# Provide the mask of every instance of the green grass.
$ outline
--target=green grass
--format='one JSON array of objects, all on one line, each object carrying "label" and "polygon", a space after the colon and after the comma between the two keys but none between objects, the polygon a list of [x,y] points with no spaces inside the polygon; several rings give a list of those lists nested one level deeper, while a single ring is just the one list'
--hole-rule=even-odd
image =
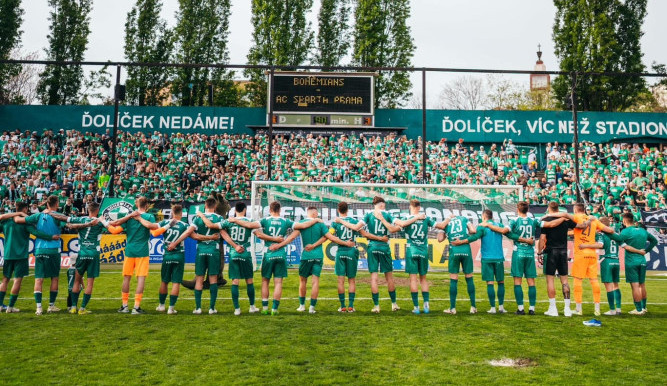
[{"label": "green grass", "polygon": [[[26,277],[17,306],[23,310],[20,314],[1,314],[3,383],[156,383],[213,382],[226,384],[270,382],[279,384],[312,383],[416,384],[471,383],[568,383],[572,384],[637,383],[662,384],[667,376],[663,355],[667,340],[664,332],[667,313],[667,277],[650,276],[647,285],[649,296],[649,315],[641,316],[602,317],[603,328],[584,327],[581,321],[592,318],[593,304],[584,304],[585,317],[553,318],[541,315],[547,308],[544,278],[538,278],[538,316],[487,315],[486,290],[479,276],[475,276],[479,314],[470,316],[465,281],[459,281],[459,315],[443,315],[442,310],[448,306],[448,276],[444,273],[430,273],[432,314],[418,316],[410,314],[411,304],[405,273],[397,273],[401,285],[397,289],[401,310],[392,314],[385,286],[381,288],[381,315],[372,315],[367,273],[360,273],[356,314],[339,314],[335,278],[332,271],[323,272],[321,292],[317,315],[297,313],[297,272],[290,269],[279,316],[248,315],[248,300],[242,300],[243,316],[233,317],[228,286],[221,289],[217,315],[191,315],[194,302],[192,291],[182,290],[177,306],[180,314],[171,316],[156,313],[159,267],[152,267],[143,304],[149,314],[140,316],[118,314],[121,277],[119,267],[104,267],[89,305],[94,314],[85,316],[58,314],[35,316],[32,295],[33,277]],[[492,367],[488,361],[502,358],[530,360],[528,367]],[[632,309],[629,285],[622,283],[624,313]],[[510,312],[516,310],[512,288],[508,284],[506,306]],[[66,295],[63,282],[57,305],[64,309]],[[585,303],[591,300],[590,288],[585,286]],[[603,288],[603,313],[607,309]],[[191,266],[184,277],[193,277]],[[260,302],[258,281],[257,286],[258,307]],[[242,284],[241,295],[245,298],[245,288]]]}]

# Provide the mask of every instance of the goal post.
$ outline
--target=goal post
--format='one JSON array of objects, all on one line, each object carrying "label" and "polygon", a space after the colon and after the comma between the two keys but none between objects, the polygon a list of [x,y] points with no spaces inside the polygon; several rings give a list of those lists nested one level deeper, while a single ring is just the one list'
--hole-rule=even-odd
[{"label": "goal post", "polygon": [[[281,216],[297,222],[306,218],[308,207],[316,207],[325,224],[329,226],[337,216],[337,206],[340,201],[348,202],[349,216],[362,220],[365,214],[373,210],[372,200],[376,196],[381,196],[386,202],[386,210],[394,217],[401,217],[408,214],[410,200],[415,199],[419,200],[425,214],[438,222],[445,220],[452,214],[465,216],[475,225],[479,222],[483,209],[491,209],[496,220],[506,224],[516,211],[516,203],[523,200],[523,187],[519,185],[469,185],[338,183],[315,182],[253,181],[249,211],[249,217],[256,221],[269,216],[269,204],[274,201],[281,202]],[[443,269],[446,258],[445,243],[437,243],[437,231],[431,230],[429,234],[429,258],[434,269]],[[390,243],[395,269],[404,269],[405,245],[405,237],[400,231],[390,235]],[[303,247],[299,237],[287,247],[288,265],[293,266],[298,265]],[[252,244],[253,261],[256,269],[260,266],[265,250],[263,241],[253,235]],[[324,245],[324,267],[333,267],[336,247],[327,241]],[[360,268],[366,268],[365,253],[368,241],[363,238],[358,238],[357,243],[360,253]]]}]

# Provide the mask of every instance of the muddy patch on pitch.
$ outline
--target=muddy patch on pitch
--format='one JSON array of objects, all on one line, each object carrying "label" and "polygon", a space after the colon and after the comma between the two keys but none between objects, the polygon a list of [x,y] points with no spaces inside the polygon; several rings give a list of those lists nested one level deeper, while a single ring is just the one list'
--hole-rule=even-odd
[{"label": "muddy patch on pitch", "polygon": [[535,360],[528,358],[517,358],[519,359],[501,358],[503,359],[493,360],[489,361],[489,364],[495,367],[508,367],[517,368],[537,366],[537,362]]}]

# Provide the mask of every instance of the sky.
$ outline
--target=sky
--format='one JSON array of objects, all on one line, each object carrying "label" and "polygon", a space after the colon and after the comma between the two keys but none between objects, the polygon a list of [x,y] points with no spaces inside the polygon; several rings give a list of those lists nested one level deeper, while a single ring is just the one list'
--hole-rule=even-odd
[{"label": "sky", "polygon": [[[414,67],[433,67],[532,70],[536,60],[537,45],[542,44],[543,58],[548,70],[558,70],[558,63],[553,52],[552,31],[555,9],[551,0],[412,0],[409,23],[416,48],[413,60]],[[94,0],[91,16],[91,34],[85,60],[96,61],[124,61],[123,47],[125,18],[136,0]],[[667,24],[663,21],[667,12],[667,0],[649,0],[647,16],[644,25],[642,43],[645,64],[649,67],[652,62],[667,63],[667,54],[664,39],[667,34]],[[44,49],[47,45],[49,7],[46,0],[24,0],[22,5],[25,10],[22,41],[24,52],[36,52],[44,58]],[[229,43],[230,63],[245,64],[248,50],[252,43],[251,9],[249,0],[232,0]],[[459,75],[446,75],[429,73],[427,77],[427,98],[432,101],[437,97],[443,85]],[[164,5],[162,15],[172,27],[175,22],[175,13],[178,7],[178,0],[163,0]],[[414,93],[421,93],[421,75],[414,75],[413,79]],[[309,16],[315,28],[319,0],[315,0],[313,10]],[[528,75],[507,77],[511,80],[528,84]]]}]

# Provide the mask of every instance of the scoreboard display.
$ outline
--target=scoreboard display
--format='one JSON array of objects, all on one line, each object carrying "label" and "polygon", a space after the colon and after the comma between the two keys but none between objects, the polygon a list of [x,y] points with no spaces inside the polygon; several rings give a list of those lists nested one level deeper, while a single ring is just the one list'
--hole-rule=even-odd
[{"label": "scoreboard display", "polygon": [[273,91],[269,82],[268,98],[273,104],[273,124],[280,126],[314,127],[319,126],[374,126],[374,74],[369,73],[278,72],[274,74]]}]

